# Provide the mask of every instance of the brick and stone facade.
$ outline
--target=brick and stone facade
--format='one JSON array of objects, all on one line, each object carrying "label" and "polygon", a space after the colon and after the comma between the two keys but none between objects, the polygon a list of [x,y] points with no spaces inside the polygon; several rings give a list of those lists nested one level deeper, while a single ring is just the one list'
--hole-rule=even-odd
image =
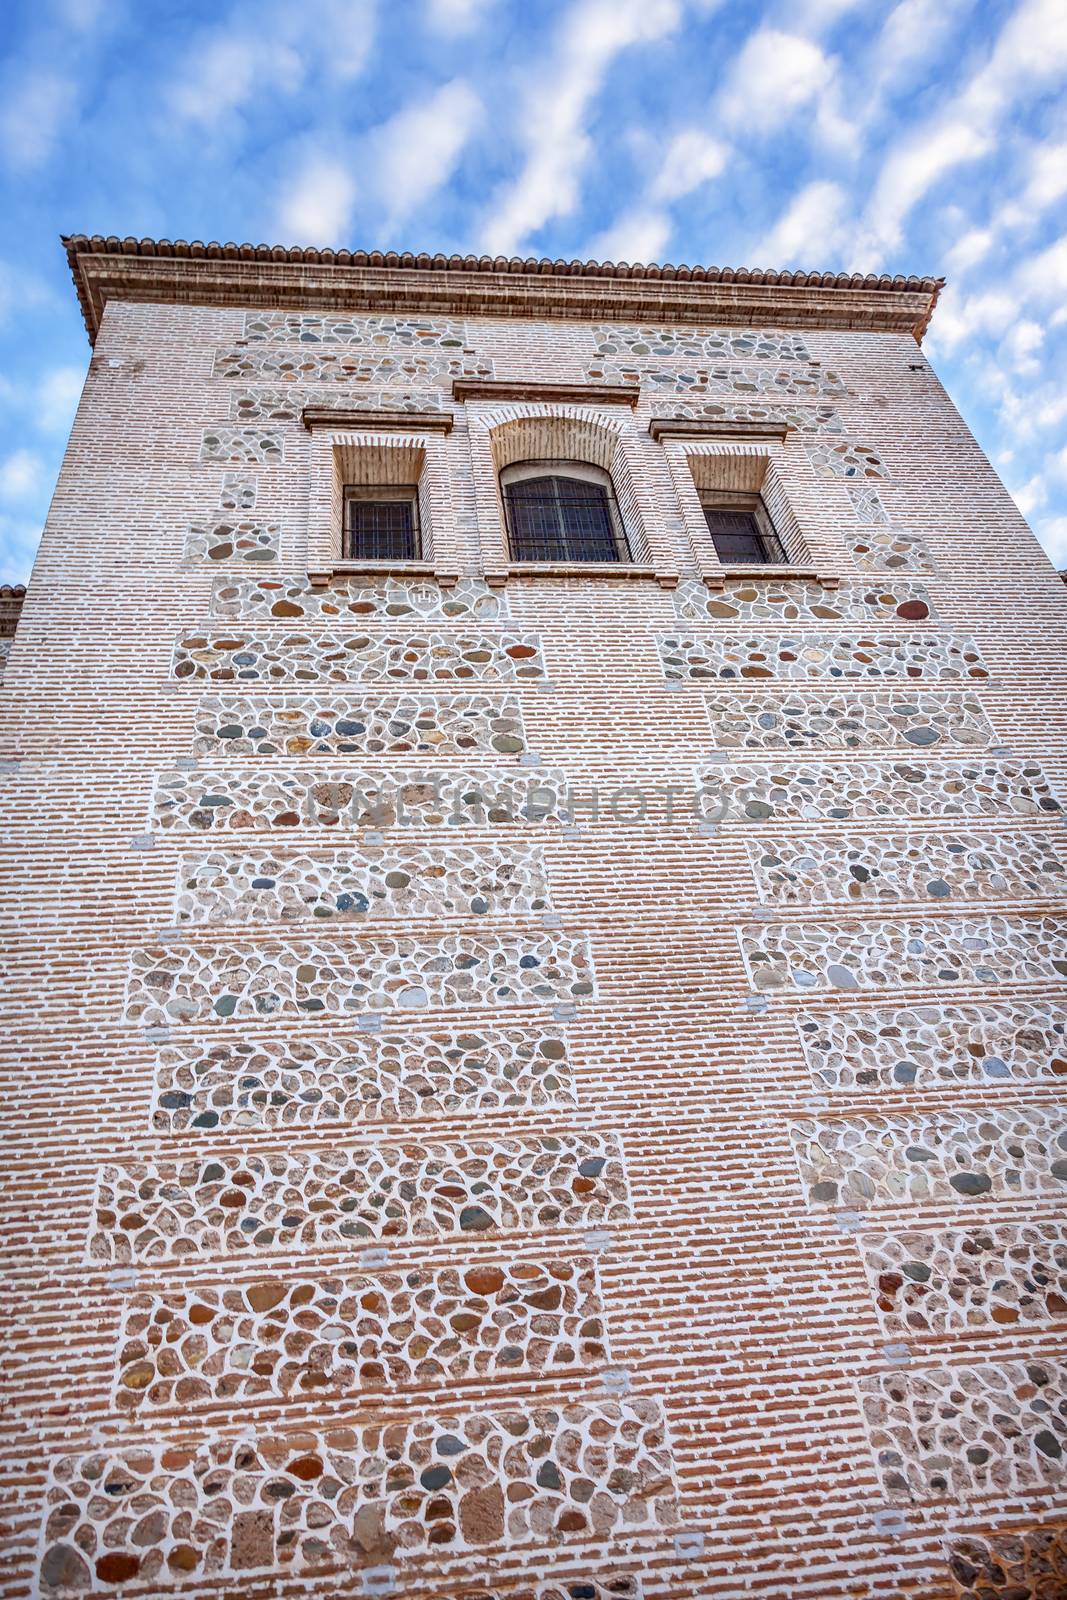
[{"label": "brick and stone facade", "polygon": [[[338,255],[76,239],[67,245],[94,346],[91,369],[7,667],[0,774],[11,950],[5,1041],[7,1352],[4,1596],[402,1596],[409,1600],[934,1600],[1067,1595],[1067,1255],[1067,832],[1067,594],[920,353],[936,283]],[[497,482],[506,465],[536,456],[574,458],[610,472],[633,559],[617,566],[516,565],[509,558]],[[374,568],[340,560],[338,482],[399,481],[417,475],[424,559]],[[789,563],[741,572],[718,561],[698,496],[759,474]]]}]

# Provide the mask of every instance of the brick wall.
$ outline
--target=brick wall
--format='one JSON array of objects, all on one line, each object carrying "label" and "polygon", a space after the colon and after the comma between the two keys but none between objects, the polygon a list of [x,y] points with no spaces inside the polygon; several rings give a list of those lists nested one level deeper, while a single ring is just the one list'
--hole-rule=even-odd
[{"label": "brick wall", "polygon": [[[9,1156],[6,1543],[0,1594],[496,1597],[835,1597],[1063,1594],[1067,1268],[1057,1224],[1067,1192],[1067,973],[1064,589],[910,337],[866,331],[636,328],[631,322],[303,314],[109,302],[7,671],[1,787],[11,951],[3,1098]],[[456,585],[426,573],[307,582],[324,549],[323,435],[300,426],[302,405],[350,407],[343,437],[359,446],[359,409],[455,413],[433,439],[433,561]],[[640,573],[509,575],[494,476],[513,427],[550,445],[594,439],[615,474]],[[723,578],[696,504],[693,460],[762,452],[803,544],[802,576]],[[637,407],[451,399],[455,378],[639,385]],[[735,446],[650,438],[649,418],[790,424],[785,439]]]}]

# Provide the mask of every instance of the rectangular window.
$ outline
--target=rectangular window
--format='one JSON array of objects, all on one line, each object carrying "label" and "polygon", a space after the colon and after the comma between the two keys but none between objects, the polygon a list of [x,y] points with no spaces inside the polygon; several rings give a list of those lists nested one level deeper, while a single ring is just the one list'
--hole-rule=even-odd
[{"label": "rectangular window", "polygon": [[417,488],[412,485],[386,485],[382,486],[347,486],[344,492],[345,518],[343,559],[350,561],[366,560],[415,561],[420,559],[420,545]]},{"label": "rectangular window", "polygon": [[786,564],[788,560],[763,504],[758,495],[737,493],[719,495],[708,493],[702,496],[702,507],[717,555],[724,565]]}]

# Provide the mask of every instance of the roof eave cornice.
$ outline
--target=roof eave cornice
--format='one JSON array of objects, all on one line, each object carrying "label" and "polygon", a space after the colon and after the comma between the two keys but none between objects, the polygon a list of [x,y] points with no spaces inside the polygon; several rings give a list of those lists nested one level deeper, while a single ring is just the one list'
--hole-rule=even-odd
[{"label": "roof eave cornice", "polygon": [[108,300],[346,313],[373,312],[564,318],[841,329],[924,335],[942,280],[819,273],[778,273],[709,268],[635,267],[609,264],[394,255],[74,236],[63,239],[91,341],[95,339]]}]

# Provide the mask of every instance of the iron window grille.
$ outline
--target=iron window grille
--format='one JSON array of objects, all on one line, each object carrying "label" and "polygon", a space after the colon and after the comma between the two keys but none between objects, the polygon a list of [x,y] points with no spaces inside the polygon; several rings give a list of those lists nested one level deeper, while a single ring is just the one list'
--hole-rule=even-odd
[{"label": "iron window grille", "polygon": [[535,465],[545,468],[502,484],[510,557],[514,562],[545,562],[590,563],[629,562],[630,554],[618,509],[609,483],[567,473],[568,462],[523,463],[525,469]]},{"label": "iron window grille", "polygon": [[421,545],[416,486],[347,486],[344,493],[344,521],[343,560],[362,560],[416,561],[420,559]]},{"label": "iron window grille", "polygon": [[719,560],[725,565],[788,564],[788,557],[759,496],[742,494],[720,495],[708,494],[702,497],[702,509]]}]

